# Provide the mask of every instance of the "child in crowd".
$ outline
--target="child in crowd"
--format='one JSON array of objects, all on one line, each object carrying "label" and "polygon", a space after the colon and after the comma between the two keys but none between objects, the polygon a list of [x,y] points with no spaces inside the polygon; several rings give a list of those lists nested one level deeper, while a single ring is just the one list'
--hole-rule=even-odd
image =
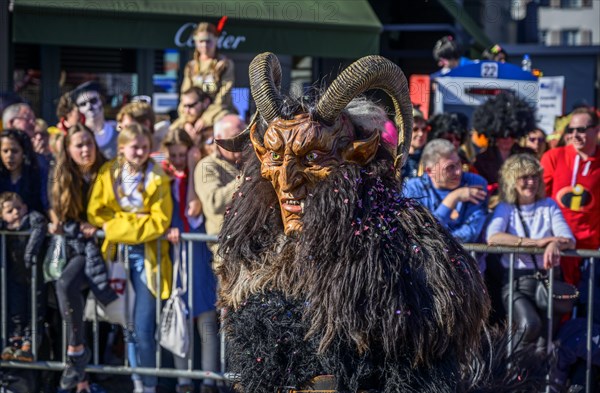
[{"label": "child in crowd", "polygon": [[62,375],[60,383],[62,389],[67,390],[77,387],[76,392],[87,392],[91,391],[84,371],[91,357],[91,352],[85,345],[83,316],[85,301],[82,289],[89,288],[99,302],[106,305],[118,298],[109,283],[107,270],[94,237],[97,228],[87,222],[87,211],[88,199],[92,185],[98,175],[100,168],[106,161],[100,152],[96,143],[94,133],[87,127],[81,123],[60,134],[51,187],[52,204],[50,213],[52,221],[49,232],[64,234],[66,242],[67,263],[56,283],[56,294],[61,316],[67,327],[67,365]]},{"label": "child in crowd", "polygon": [[38,164],[38,160],[34,152],[30,138],[22,131],[14,129],[6,129],[0,133],[0,192],[9,191],[16,192],[20,196],[27,207],[31,210],[39,212],[45,212],[44,206],[47,204],[46,191],[43,187],[41,179],[42,176]]},{"label": "child in crowd", "polygon": [[[168,254],[169,242],[159,239],[169,229],[173,206],[170,190],[170,180],[159,166],[149,159],[149,154],[152,148],[152,136],[149,130],[138,124],[134,123],[123,127],[119,134],[117,142],[117,157],[103,166],[92,190],[88,207],[88,221],[94,225],[103,229],[105,233],[105,240],[101,249],[107,261],[115,260],[118,251],[129,261],[131,283],[135,292],[135,301],[132,320],[133,325],[128,333],[128,349],[129,361],[133,367],[156,367],[155,351],[156,347],[155,332],[156,328],[156,296],[166,299],[170,296],[172,273],[172,265]],[[157,377],[133,374],[134,392],[154,393],[156,391]],[[160,283],[157,282],[159,252],[161,257],[160,272]]]},{"label": "child in crowd", "polygon": [[[197,325],[201,342],[202,359],[201,370],[219,372],[219,346],[216,309],[216,279],[211,267],[211,253],[205,242],[193,242],[193,259],[188,255],[188,263],[193,263],[193,276],[187,282],[193,285],[193,300],[190,312],[192,318],[197,318]],[[167,233],[167,237],[174,245],[172,253],[180,252],[183,261],[182,249],[178,247],[180,240],[180,233],[206,233],[203,216],[190,217],[186,211],[185,202],[189,186],[190,170],[188,166],[188,151],[194,147],[192,139],[183,128],[176,128],[170,130],[163,142],[168,158],[164,165],[172,180],[171,185],[174,207],[174,212],[171,227]],[[194,389],[191,379],[185,378],[178,378],[177,393],[193,393]],[[205,380],[201,388],[201,393],[208,393],[217,392],[213,380]],[[189,354],[185,359],[174,355],[175,369],[187,369]],[[188,287],[185,296],[187,302],[189,291]],[[187,248],[185,243],[182,248]]]},{"label": "child in crowd", "polygon": [[[2,230],[13,231],[31,231],[31,235],[27,236],[10,235],[6,237],[7,275],[7,295],[10,299],[7,303],[8,308],[9,344],[3,351],[1,355],[3,361],[17,360],[27,362],[33,361],[32,346],[31,289],[31,269],[36,268],[41,260],[39,255],[46,235],[47,222],[43,215],[35,211],[28,212],[27,206],[16,192],[3,192],[0,196],[0,204],[2,216]],[[43,310],[38,310],[38,315],[43,315]]]}]

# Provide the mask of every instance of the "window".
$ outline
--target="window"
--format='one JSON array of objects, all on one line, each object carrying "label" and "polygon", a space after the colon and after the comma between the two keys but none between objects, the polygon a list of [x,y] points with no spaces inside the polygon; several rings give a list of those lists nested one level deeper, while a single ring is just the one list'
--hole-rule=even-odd
[{"label": "window", "polygon": [[575,8],[592,7],[592,0],[560,0],[560,4],[561,8]]},{"label": "window", "polygon": [[561,43],[564,45],[572,46],[580,44],[579,43],[579,32],[578,30],[566,29],[561,31]]},{"label": "window", "polygon": [[583,29],[580,32],[580,39],[579,44],[582,45],[592,45],[592,32],[591,30]]},{"label": "window", "polygon": [[541,44],[546,45],[550,44],[546,41],[548,40],[548,35],[549,31],[547,30],[539,30],[538,33],[538,42]]}]

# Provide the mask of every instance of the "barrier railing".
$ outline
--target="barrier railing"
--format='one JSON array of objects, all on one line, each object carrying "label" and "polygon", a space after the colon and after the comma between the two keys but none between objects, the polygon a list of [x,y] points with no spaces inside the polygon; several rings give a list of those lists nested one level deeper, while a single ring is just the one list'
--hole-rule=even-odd
[{"label": "barrier railing", "polygon": [[[159,330],[162,307],[162,300],[157,295],[155,304],[156,308],[156,368],[133,367],[129,365],[126,346],[123,366],[100,365],[99,357],[98,320],[92,322],[94,356],[90,365],[86,368],[86,372],[125,375],[138,374],[172,378],[181,377],[195,379],[212,379],[218,381],[234,381],[236,376],[225,372],[225,341],[221,334],[221,346],[220,351],[221,373],[193,369],[193,351],[189,358],[187,370],[181,370],[161,367],[160,328]],[[32,274],[31,281],[32,343],[33,362],[0,361],[0,367],[59,371],[64,369],[66,362],[66,324],[62,324],[63,343],[62,348],[62,361],[39,360],[37,351],[39,343],[37,297],[38,269],[31,269]],[[587,315],[587,324],[586,393],[592,392],[592,333],[594,298],[594,279],[595,261],[600,258],[600,251],[594,250],[563,250],[560,255],[589,258],[590,268],[588,284]],[[9,237],[30,234],[26,232],[14,232],[0,231],[0,256],[1,320],[0,338],[4,348],[8,341],[7,332],[8,321],[7,308],[7,250],[6,245]],[[543,254],[544,248],[537,248],[490,246],[482,244],[465,244],[464,247],[474,258],[476,253],[498,254],[510,254],[509,277],[510,282],[514,281],[515,259],[516,254]],[[216,242],[218,237],[205,234],[186,234],[181,234],[182,247],[186,247],[188,261],[194,261],[193,242]],[[550,269],[549,305],[546,318],[551,322],[553,317],[552,313],[553,271]],[[513,319],[512,300],[514,296],[513,286],[509,286],[508,325],[512,326]],[[188,279],[188,309],[193,310],[194,280]],[[187,263],[189,278],[194,276],[194,263]],[[188,318],[188,328],[190,333],[194,332],[194,318]],[[158,263],[157,288],[160,288],[160,254],[158,254]],[[548,336],[552,338],[552,323],[549,322]],[[128,259],[126,254],[126,272],[129,278]],[[194,348],[193,335],[191,334],[190,348]],[[98,237],[103,238],[103,233],[99,230]],[[549,350],[552,339],[548,340]]]},{"label": "barrier railing", "polygon": [[[586,393],[590,393],[594,391],[592,380],[592,337],[594,309],[595,269],[595,261],[600,258],[600,250],[582,250],[567,250],[561,251],[561,256],[584,258],[589,258],[589,268],[587,310],[586,343]],[[514,283],[515,260],[517,254],[530,254],[539,255],[545,252],[544,248],[515,247],[501,246],[491,246],[484,244],[463,244],[463,247],[475,258],[477,253],[498,254],[509,254],[509,273],[508,282]],[[554,270],[549,268],[548,283],[548,306],[546,311],[547,329],[547,352],[551,353],[553,345],[553,320],[554,316],[553,309],[554,277]],[[508,326],[513,326],[513,317],[514,285],[509,285],[508,318]],[[511,353],[513,348],[513,340],[509,340],[509,353]],[[550,387],[545,391],[550,392]]]},{"label": "barrier railing", "polygon": [[[181,370],[161,367],[160,329],[160,325],[162,306],[162,300],[157,295],[155,304],[156,310],[156,331],[155,335],[156,343],[156,368],[133,367],[129,365],[127,353],[128,349],[125,344],[124,362],[123,366],[100,365],[99,354],[99,322],[96,317],[92,322],[93,342],[93,354],[92,363],[86,367],[86,372],[125,375],[137,374],[173,378],[180,377],[194,379],[212,379],[218,381],[228,381],[232,380],[231,376],[224,372],[218,373],[212,371],[193,369],[194,327],[194,318],[188,318],[188,325],[191,353],[189,357],[187,370]],[[38,277],[38,269],[31,268],[31,307],[32,353],[34,358],[34,362],[0,361],[0,367],[40,370],[62,371],[66,366],[67,328],[64,320],[62,326],[62,361],[38,359],[38,347],[39,341],[37,291],[41,281]],[[1,305],[1,319],[0,340],[2,348],[6,347],[8,340],[7,328],[8,324],[7,295],[7,242],[14,236],[27,236],[30,232],[12,232],[0,231],[0,269]],[[217,242],[217,236],[204,234],[196,234],[182,233],[181,237],[182,247],[186,247],[188,263],[188,277],[193,277],[195,266],[190,262],[194,260],[193,242]],[[193,310],[193,303],[194,281],[188,278],[188,310]],[[221,348],[219,352],[221,370],[225,370],[224,340],[221,336]],[[160,288],[161,277],[160,272],[160,247],[158,247],[158,263],[156,279],[156,288]],[[129,263],[127,253],[125,253],[125,269],[129,278]],[[98,230],[97,237],[104,238],[103,232]],[[130,316],[126,315],[126,320],[130,321]],[[130,308],[126,307],[127,315]],[[124,303],[129,304],[127,298]]]}]

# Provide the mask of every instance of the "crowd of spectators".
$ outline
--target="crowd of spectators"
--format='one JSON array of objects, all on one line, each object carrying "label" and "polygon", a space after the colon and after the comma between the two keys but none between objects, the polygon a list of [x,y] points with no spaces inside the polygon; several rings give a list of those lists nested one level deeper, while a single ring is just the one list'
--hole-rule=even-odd
[{"label": "crowd of spectators", "polygon": [[[57,384],[64,391],[99,392],[84,371],[92,356],[83,315],[86,296],[91,291],[100,303],[109,304],[117,297],[109,281],[106,264],[126,254],[130,265],[130,280],[136,294],[131,326],[122,331],[131,366],[155,368],[156,298],[168,299],[172,287],[173,261],[185,258],[187,249],[181,240],[181,233],[219,233],[225,211],[237,187],[241,155],[223,150],[214,140],[232,138],[246,127],[232,105],[231,90],[235,83],[233,62],[217,52],[218,27],[201,22],[194,32],[195,52],[185,68],[176,121],[158,123],[151,104],[142,98],[123,105],[114,122],[104,118],[102,87],[97,81],[87,82],[60,96],[56,111],[59,123],[50,127],[23,101],[3,108],[0,138],[0,204],[3,231],[31,231],[30,237],[12,235],[7,251],[8,335],[9,342],[2,352],[2,360],[33,362],[32,335],[39,334],[37,353],[44,353],[45,333],[33,331],[30,316],[32,268],[40,270],[48,234],[65,236],[68,262],[59,279],[51,284],[38,283],[38,327],[64,322],[67,326],[67,341],[47,350],[47,359],[59,359],[63,344],[67,351],[67,365],[59,380],[47,383],[53,390]],[[421,202],[452,235],[464,243],[545,248],[543,255],[518,254],[515,277],[529,275],[538,268],[557,268],[564,281],[580,286],[586,265],[580,258],[560,258],[560,250],[600,248],[600,161],[598,112],[591,108],[576,108],[562,134],[561,145],[551,148],[545,133],[536,127],[533,108],[515,96],[504,92],[478,107],[470,119],[462,113],[441,113],[430,118],[415,107],[408,160],[402,171],[404,195]],[[201,344],[199,369],[220,372],[214,265],[217,245],[195,242],[193,248],[193,298],[190,316],[195,320]],[[540,347],[545,346],[545,320],[529,294],[516,288],[513,306],[519,345],[537,342]],[[508,257],[490,255],[479,259],[499,321],[508,305]],[[464,62],[450,36],[437,43],[433,54],[444,72]],[[132,375],[134,393],[155,393],[158,381],[155,376]],[[178,377],[177,393],[195,392],[193,380]],[[393,145],[398,143],[393,123],[387,122],[382,138]],[[191,352],[182,357],[173,354],[174,368],[186,370]],[[497,45],[488,50],[489,59],[506,60],[506,53]],[[219,392],[213,380],[205,379],[199,388],[202,393]],[[156,287],[159,251],[161,255],[161,286]],[[565,380],[569,375],[569,366],[577,367],[577,360],[563,367]],[[96,231],[104,230],[105,241],[96,240]],[[102,353],[115,343],[107,339]]]},{"label": "crowd of spectators", "polygon": [[[536,307],[533,291],[521,285],[520,277],[533,275],[539,270],[555,269],[557,277],[586,291],[588,282],[581,279],[588,267],[587,261],[577,257],[561,257],[560,252],[571,248],[599,250],[600,244],[600,160],[598,111],[589,107],[576,108],[570,115],[569,123],[560,133],[569,136],[563,145],[551,148],[545,133],[535,127],[534,111],[526,102],[508,93],[501,93],[476,109],[472,117],[472,134],[485,139],[484,148],[473,145],[460,114],[449,113],[439,114],[426,121],[420,111],[413,112],[414,124],[408,165],[403,171],[405,196],[416,199],[427,208],[448,231],[463,243],[483,243],[499,246],[543,248],[545,253],[535,256],[522,249],[516,254],[513,311],[517,346],[536,343],[541,350],[546,350],[548,330],[545,311]],[[508,255],[488,254],[479,257],[480,269],[486,279],[493,306],[493,322],[504,323],[509,302]],[[561,376],[555,378],[563,384],[585,385],[582,374],[568,371],[580,368],[586,353],[579,352],[578,358],[573,350],[568,354],[571,362],[564,367]],[[555,338],[561,335],[561,318],[585,318],[586,298],[580,297],[581,306],[569,317],[557,315],[553,320],[552,330]],[[574,324],[569,324],[570,340],[583,337],[583,327],[575,333]]]},{"label": "crowd of spectators", "polygon": [[[98,302],[106,306],[117,299],[118,285],[109,278],[109,264],[126,257],[129,263],[129,282],[135,293],[129,326],[109,329],[111,333],[102,335],[100,361],[110,363],[115,356],[123,361],[126,352],[130,365],[138,367],[156,368],[156,298],[168,299],[174,287],[191,283],[193,290],[182,295],[197,328],[199,351],[196,368],[214,372],[220,372],[218,327],[216,307],[216,280],[213,270],[213,254],[206,243],[194,242],[192,250],[193,277],[173,279],[173,261],[188,258],[188,247],[181,239],[181,233],[219,233],[226,207],[236,189],[241,157],[215,146],[215,138],[231,138],[246,127],[232,105],[231,90],[235,82],[233,62],[217,52],[218,28],[208,23],[200,23],[194,33],[196,51],[185,68],[177,120],[156,123],[156,116],[148,99],[141,96],[124,105],[113,121],[105,118],[103,88],[98,81],[89,81],[61,95],[56,108],[58,123],[50,127],[23,101],[2,108],[2,130],[0,134],[0,207],[2,211],[2,231],[30,231],[31,235],[12,235],[7,238],[8,343],[2,352],[2,360],[30,362],[36,359],[60,360],[64,344],[67,354],[65,370],[37,387],[54,392],[102,392],[98,384],[91,384],[85,369],[92,357],[89,326],[84,321],[86,299],[90,291]],[[52,237],[63,237],[67,263],[56,281],[44,284],[41,268]],[[133,392],[156,393],[157,376],[133,374]],[[37,269],[38,332],[33,332],[31,314],[31,282],[33,269]],[[197,392],[196,383],[188,378],[177,378],[176,393]],[[175,369],[187,369],[194,347],[183,356],[171,354]],[[67,328],[66,342],[60,343],[55,334],[51,340],[45,330],[59,332],[61,319]],[[219,392],[213,379],[206,379],[197,387],[201,393]],[[24,391],[33,391],[34,386],[26,381]],[[98,240],[96,232],[104,230],[104,240]]]}]

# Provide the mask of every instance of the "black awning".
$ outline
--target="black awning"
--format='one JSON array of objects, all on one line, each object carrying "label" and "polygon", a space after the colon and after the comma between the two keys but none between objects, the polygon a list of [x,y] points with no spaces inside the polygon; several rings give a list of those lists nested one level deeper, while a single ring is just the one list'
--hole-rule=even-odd
[{"label": "black awning", "polygon": [[379,53],[379,37],[382,26],[367,0],[330,0],[326,1],[302,0],[222,0],[218,1],[194,0],[118,0],[102,1],[74,0],[64,1],[14,0],[13,41],[17,43],[29,43],[68,46],[123,48],[164,48],[193,47],[191,35],[196,23],[200,21],[216,22],[225,14],[229,18],[219,42],[220,49],[226,52],[255,53],[270,51],[280,54],[350,58]]}]

